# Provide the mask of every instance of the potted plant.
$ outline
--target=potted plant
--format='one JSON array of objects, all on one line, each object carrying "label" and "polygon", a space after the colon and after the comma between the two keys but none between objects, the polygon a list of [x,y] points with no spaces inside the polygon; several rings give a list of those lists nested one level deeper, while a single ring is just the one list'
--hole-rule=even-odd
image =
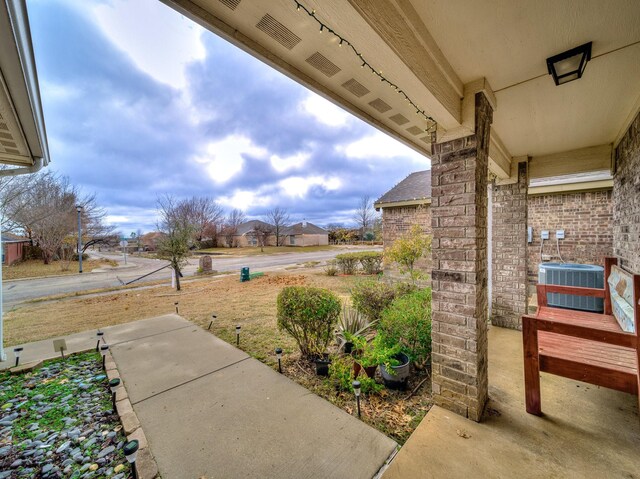
[{"label": "potted plant", "polygon": [[364,369],[366,374],[369,378],[373,378],[375,376],[375,372],[379,363],[374,355],[374,349],[370,342],[368,342],[366,338],[347,333],[345,335],[349,342],[353,343],[353,349],[351,354],[354,359],[354,363],[353,367],[354,371],[354,378],[357,378],[361,370]]},{"label": "potted plant", "polygon": [[314,360],[316,368],[316,374],[320,376],[329,376],[329,367],[332,361],[331,360],[328,353],[324,353],[320,356],[317,356]]},{"label": "potted plant", "polygon": [[398,353],[390,357],[390,360],[380,365],[381,374],[384,383],[387,388],[392,389],[406,390],[408,379],[410,375],[410,359],[404,352],[398,352]]},{"label": "potted plant", "polygon": [[348,306],[344,305],[342,309],[342,314],[338,321],[338,328],[336,331],[336,338],[338,343],[339,349],[344,349],[345,354],[351,354],[353,350],[353,344],[352,340],[353,336],[365,336],[378,321],[370,321],[356,309]]}]

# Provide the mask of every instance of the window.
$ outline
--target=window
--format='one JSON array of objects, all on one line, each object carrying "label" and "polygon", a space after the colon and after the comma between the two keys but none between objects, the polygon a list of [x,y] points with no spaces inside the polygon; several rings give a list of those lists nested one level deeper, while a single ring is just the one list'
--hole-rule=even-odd
[{"label": "window", "polygon": [[294,245],[296,244],[295,235],[291,235],[290,238],[290,245]]}]

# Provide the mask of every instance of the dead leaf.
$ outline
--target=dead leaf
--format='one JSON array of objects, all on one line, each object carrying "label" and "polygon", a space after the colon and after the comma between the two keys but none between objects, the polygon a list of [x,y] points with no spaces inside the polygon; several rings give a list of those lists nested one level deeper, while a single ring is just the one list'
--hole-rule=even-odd
[{"label": "dead leaf", "polygon": [[457,435],[465,439],[467,439],[471,437],[467,432],[459,429],[455,432],[457,432]]}]

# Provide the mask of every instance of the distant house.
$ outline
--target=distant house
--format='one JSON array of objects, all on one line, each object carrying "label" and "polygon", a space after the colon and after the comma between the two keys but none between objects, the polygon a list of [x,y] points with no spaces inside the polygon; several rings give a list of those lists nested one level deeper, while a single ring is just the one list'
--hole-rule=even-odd
[{"label": "distant house", "polygon": [[328,235],[328,231],[318,226],[308,222],[304,221],[288,227],[285,231],[285,245],[296,246],[314,246],[327,245],[329,244]]},{"label": "distant house", "polygon": [[2,253],[2,264],[8,266],[20,261],[24,258],[24,248],[31,243],[29,239],[15,235],[11,233],[2,233],[2,244],[3,248]]},{"label": "distant house", "polygon": [[159,240],[166,236],[166,233],[155,231],[157,232],[150,232],[145,234],[141,236],[140,241],[145,251],[156,251],[158,244]]},{"label": "distant house", "polygon": [[[232,237],[232,244],[228,244],[229,240],[229,236],[224,234],[224,232],[220,235],[218,241],[220,245],[238,247],[242,247],[259,246],[259,238],[260,232],[267,231],[273,231],[275,230],[274,226],[259,220],[250,220],[239,225]],[[265,246],[275,245],[276,243],[274,234],[269,234],[266,239]]]}]

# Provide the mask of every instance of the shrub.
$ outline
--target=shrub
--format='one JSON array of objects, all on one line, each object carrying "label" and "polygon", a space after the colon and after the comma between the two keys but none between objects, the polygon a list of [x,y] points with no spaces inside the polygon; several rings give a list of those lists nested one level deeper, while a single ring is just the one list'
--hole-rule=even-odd
[{"label": "shrub", "polygon": [[325,273],[329,276],[335,276],[338,272],[338,268],[335,260],[329,260],[331,261],[327,261],[327,263],[325,267]]},{"label": "shrub", "polygon": [[333,329],[341,310],[341,303],[337,296],[330,291],[319,288],[295,286],[283,288],[277,299],[277,322],[279,329],[287,331],[296,341],[303,356],[309,359],[323,352],[333,336]]},{"label": "shrub", "polygon": [[382,270],[382,266],[383,256],[382,252],[363,252],[358,254],[359,260],[363,270],[367,274],[379,274]]},{"label": "shrub", "polygon": [[[353,360],[350,356],[334,357],[329,368],[329,377],[328,381],[336,388],[336,390],[353,393],[352,383],[354,379],[353,374]],[[368,377],[364,374],[360,374],[358,379],[361,384],[361,391],[365,394],[379,391],[384,387],[378,383],[373,379]]]},{"label": "shrub", "polygon": [[408,273],[413,282],[423,277],[423,273],[414,270],[414,265],[417,260],[431,252],[431,236],[424,234],[419,225],[413,225],[410,231],[394,241],[393,245],[385,251],[385,260],[398,263],[400,272],[403,274]]},{"label": "shrub", "polygon": [[374,280],[357,282],[352,289],[352,302],[354,307],[363,314],[371,321],[378,321],[383,310],[392,302],[396,295],[394,288],[382,282]]},{"label": "shrub", "polygon": [[342,349],[349,340],[347,336],[349,335],[358,336],[363,336],[367,334],[376,323],[378,321],[370,321],[362,314],[357,310],[344,305],[342,310],[342,314],[339,318],[338,325],[338,329],[336,332],[336,338],[340,349]]},{"label": "shrub", "polygon": [[341,270],[343,274],[348,275],[352,275],[356,273],[358,262],[359,264],[359,257],[357,253],[345,253],[336,256],[337,265]]},{"label": "shrub", "polygon": [[378,327],[378,337],[382,344],[391,347],[400,343],[403,352],[408,355],[418,369],[424,368],[430,360],[431,352],[431,289],[427,288],[396,298],[383,312]]}]

